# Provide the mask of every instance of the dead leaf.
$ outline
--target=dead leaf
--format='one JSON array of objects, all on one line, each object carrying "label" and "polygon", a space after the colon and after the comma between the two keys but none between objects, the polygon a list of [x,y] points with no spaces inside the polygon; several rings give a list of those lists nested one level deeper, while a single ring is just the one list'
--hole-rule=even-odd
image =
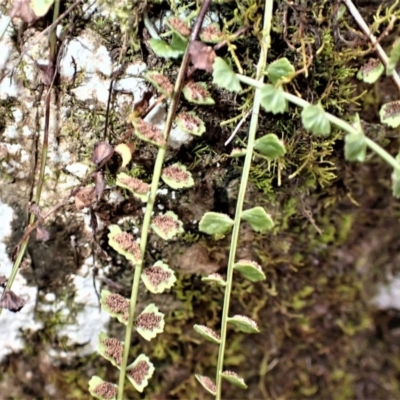
[{"label": "dead leaf", "polygon": [[97,166],[99,166],[102,162],[107,160],[110,159],[114,151],[113,147],[107,142],[103,141],[102,141],[95,144],[92,155],[92,159],[93,163]]},{"label": "dead leaf", "polygon": [[7,283],[8,279],[5,275],[1,275],[0,278],[0,286],[5,287],[5,286]]},{"label": "dead leaf", "polygon": [[102,171],[99,171],[92,174],[95,185],[95,193],[98,201],[102,197],[106,184],[105,182],[104,175]]},{"label": "dead leaf", "polygon": [[14,293],[13,291],[9,290],[5,290],[1,298],[0,303],[0,307],[7,309],[13,312],[17,312],[21,310],[26,303],[26,300],[25,300]]},{"label": "dead leaf", "polygon": [[36,230],[36,239],[39,241],[45,242],[49,240],[50,238],[50,233],[45,229],[41,227],[38,227]]},{"label": "dead leaf", "polygon": [[118,145],[114,148],[114,151],[121,155],[122,161],[121,167],[125,167],[131,160],[135,147],[133,142],[127,144],[123,143],[122,143]]},{"label": "dead leaf", "polygon": [[95,188],[93,187],[87,187],[80,190],[76,193],[74,197],[77,210],[81,210],[86,207],[90,206],[92,204],[96,201],[96,197]]},{"label": "dead leaf", "polygon": [[207,45],[200,41],[194,41],[190,43],[189,52],[191,56],[191,61],[196,69],[204,70],[210,73],[213,71],[212,66],[216,57],[216,54],[212,47]]},{"label": "dead leaf", "polygon": [[52,85],[54,74],[54,68],[53,64],[42,64],[36,63],[37,68],[41,71],[41,79],[43,84],[48,87]]},{"label": "dead leaf", "polygon": [[11,19],[15,18],[19,18],[25,22],[29,24],[30,24],[39,18],[37,16],[34,12],[30,6],[30,0],[15,0],[12,8],[9,15]]}]

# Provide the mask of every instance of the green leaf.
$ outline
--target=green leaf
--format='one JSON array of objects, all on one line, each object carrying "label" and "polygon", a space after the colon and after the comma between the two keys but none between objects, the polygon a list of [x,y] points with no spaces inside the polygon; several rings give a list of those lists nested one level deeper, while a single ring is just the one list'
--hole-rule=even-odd
[{"label": "green leaf", "polygon": [[295,70],[293,66],[286,57],[278,59],[268,65],[267,70],[268,77],[272,84],[274,85],[279,81],[283,79],[287,80],[294,75]]},{"label": "green leaf", "polygon": [[164,329],[165,323],[164,318],[164,314],[159,311],[157,307],[152,303],[147,306],[140,315],[136,318],[135,323],[135,327],[138,333],[145,339],[149,341],[154,338],[155,338],[158,333],[162,333]]},{"label": "green leaf", "polygon": [[166,184],[173,189],[179,189],[192,187],[194,185],[194,181],[192,177],[192,174],[188,171],[186,167],[180,163],[176,163],[163,169],[161,177]]},{"label": "green leaf", "polygon": [[169,211],[164,214],[159,215],[155,216],[152,220],[151,227],[158,236],[165,240],[169,240],[175,237],[175,236],[184,232],[183,223],[179,220],[177,215],[173,211]]},{"label": "green leaf", "polygon": [[192,103],[202,105],[214,105],[215,103],[210,94],[207,88],[207,85],[203,82],[198,82],[190,81],[183,87],[182,91],[186,100]]},{"label": "green leaf", "polygon": [[347,134],[345,137],[345,159],[351,161],[355,161],[364,162],[366,155],[366,149],[367,147],[363,131],[358,131],[360,132]]},{"label": "green leaf", "polygon": [[148,385],[148,381],[152,376],[155,370],[155,366],[151,363],[149,358],[144,354],[140,354],[133,363],[127,366],[126,375],[128,379],[138,392],[142,393],[144,388]]},{"label": "green leaf", "polygon": [[285,147],[282,140],[279,139],[275,133],[269,133],[257,139],[254,144],[254,148],[262,154],[267,157],[271,159],[276,159],[282,156],[286,153]]},{"label": "green leaf", "polygon": [[304,108],[301,114],[302,118],[302,122],[305,129],[315,135],[321,135],[326,136],[330,134],[331,130],[331,126],[326,114],[322,106],[319,104],[317,105],[309,105]]},{"label": "green leaf", "polygon": [[183,55],[185,52],[188,44],[188,40],[182,36],[180,36],[177,32],[173,32],[172,35],[171,44],[171,48],[175,50],[176,51],[180,52],[180,55]]},{"label": "green leaf", "polygon": [[206,130],[206,128],[203,120],[198,117],[195,112],[192,111],[188,112],[180,112],[176,117],[175,121],[179,128],[183,131],[189,134],[197,136],[201,136]]},{"label": "green leaf", "polygon": [[213,66],[213,83],[220,87],[225,89],[229,91],[238,92],[242,90],[239,80],[234,72],[230,66],[226,63],[224,59],[220,57],[216,57]]},{"label": "green leaf", "polygon": [[41,17],[47,14],[47,13],[54,2],[54,0],[31,0],[30,3],[30,7],[37,17]]},{"label": "green leaf", "polygon": [[234,269],[241,273],[245,278],[253,282],[265,280],[267,278],[266,277],[260,265],[257,263],[253,261],[249,260],[239,260],[238,262],[234,264]]},{"label": "green leaf", "polygon": [[203,325],[196,325],[198,324],[194,325],[194,330],[199,333],[202,337],[209,341],[213,343],[219,344],[220,342],[220,337],[215,331],[208,327]]},{"label": "green leaf", "polygon": [[92,396],[98,399],[103,400],[116,400],[118,391],[117,385],[104,381],[98,376],[93,376],[89,382],[89,391]]},{"label": "green leaf", "polygon": [[110,338],[106,333],[100,332],[98,336],[98,351],[101,356],[110,362],[119,369],[122,361],[122,358],[124,342],[120,342],[120,341],[114,338]]},{"label": "green leaf", "polygon": [[382,74],[384,70],[384,66],[382,64],[379,60],[370,58],[368,62],[361,67],[357,74],[357,78],[364,81],[365,82],[370,84],[375,83]]},{"label": "green leaf", "polygon": [[223,378],[236,386],[241,387],[239,388],[246,389],[247,387],[247,385],[245,383],[243,378],[242,378],[234,372],[232,371],[223,371],[221,376]]},{"label": "green leaf", "polygon": [[243,211],[240,218],[248,222],[254,231],[263,233],[273,228],[274,223],[270,215],[265,212],[264,208],[259,206]]},{"label": "green leaf", "polygon": [[130,233],[124,232],[121,229],[118,225],[111,225],[108,227],[110,232],[108,235],[109,241],[109,245],[116,251],[135,264],[139,262],[141,258],[140,248],[138,244]]},{"label": "green leaf", "polygon": [[215,384],[209,377],[200,375],[199,374],[195,374],[195,377],[197,380],[207,392],[214,396],[216,395],[216,386]]},{"label": "green leaf", "polygon": [[[400,169],[398,170],[394,169],[392,175],[392,193],[394,197],[399,198],[400,198]],[[398,153],[396,157],[397,162],[400,163],[400,153]]]},{"label": "green leaf", "polygon": [[381,122],[393,128],[397,128],[400,124],[400,101],[395,101],[393,102],[387,103],[382,106],[379,113]]},{"label": "green leaf", "polygon": [[154,52],[157,56],[168,59],[172,58],[175,59],[182,55],[183,54],[181,50],[177,49],[175,49],[170,45],[168,43],[161,39],[157,39],[151,38],[148,43],[150,47]]},{"label": "green leaf", "polygon": [[396,39],[392,46],[392,48],[390,52],[390,56],[387,65],[386,71],[386,75],[392,75],[398,62],[400,58],[400,38]]},{"label": "green leaf", "polygon": [[232,226],[233,226],[234,222],[229,216],[221,213],[211,212],[206,212],[199,223],[199,229],[200,231],[210,235],[224,235],[230,232]]},{"label": "green leaf", "polygon": [[116,318],[125,325],[127,325],[129,316],[129,304],[130,304],[129,300],[120,295],[116,293],[113,293],[105,289],[101,290],[101,297],[100,302],[103,310],[110,314],[112,317]]},{"label": "green leaf", "polygon": [[125,173],[119,173],[117,176],[116,185],[125,189],[129,190],[135,197],[139,199],[143,202],[147,201],[150,190],[150,185],[137,178],[129,176]]},{"label": "green leaf", "polygon": [[165,264],[161,261],[157,261],[153,266],[145,268],[141,274],[141,278],[145,285],[148,290],[153,293],[161,293],[168,289],[172,287],[176,281],[176,278],[173,270],[169,268],[167,264]]},{"label": "green leaf", "polygon": [[227,319],[227,322],[232,325],[238,330],[245,333],[259,333],[259,330],[256,322],[253,320],[245,316],[240,315],[236,315]]},{"label": "green leaf", "polygon": [[233,148],[231,152],[230,157],[237,158],[242,157],[246,155],[247,151],[245,148]]},{"label": "green leaf", "polygon": [[224,287],[225,285],[226,287],[226,282],[220,274],[216,273],[212,273],[206,277],[203,277],[201,280],[205,282],[207,282],[211,284]]},{"label": "green leaf", "polygon": [[284,96],[284,89],[280,86],[275,88],[272,84],[265,84],[261,89],[261,105],[267,112],[271,112],[275,114],[286,112],[288,108],[288,104]]}]

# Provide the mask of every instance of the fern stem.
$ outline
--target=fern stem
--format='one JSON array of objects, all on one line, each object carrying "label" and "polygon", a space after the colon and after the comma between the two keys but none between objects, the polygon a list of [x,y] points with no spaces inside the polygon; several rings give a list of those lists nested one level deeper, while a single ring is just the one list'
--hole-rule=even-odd
[{"label": "fern stem", "polygon": [[[221,325],[221,342],[219,348],[216,377],[216,399],[220,400],[221,398],[223,365],[224,361],[224,354],[226,345],[227,323],[233,279],[233,267],[235,260],[240,228],[240,224],[244,201],[252,159],[254,143],[258,125],[258,120],[261,103],[261,95],[260,88],[256,88],[252,113],[249,130],[249,134],[245,160],[241,180],[236,207],[228,264],[227,271],[227,276]],[[266,65],[268,49],[270,45],[270,33],[272,21],[273,0],[265,0],[264,21],[261,44],[260,58],[257,67],[257,81],[261,86],[263,83],[263,71]]]},{"label": "fern stem", "polygon": [[[368,147],[377,154],[387,163],[391,166],[397,171],[400,172],[400,163],[384,149],[368,137],[365,137],[365,142]],[[358,129],[353,126],[347,122],[327,112],[325,112],[326,117],[330,122],[346,132],[355,134],[359,133]],[[282,92],[285,99],[292,103],[304,108],[310,105],[307,101],[287,92]],[[260,81],[238,74],[236,74],[240,81],[251,86],[261,89],[264,85]]]},{"label": "fern stem", "polygon": [[[45,100],[45,121],[41,159],[41,166],[38,181],[34,198],[34,203],[39,205],[45,177],[45,171],[47,160],[49,131],[50,109],[51,92],[54,85],[50,84],[47,89]],[[22,243],[20,247],[10,275],[8,279],[7,284],[3,293],[7,290],[10,290],[17,274],[21,263],[25,254],[25,252],[29,242],[29,235]],[[50,47],[49,60],[49,65],[54,65],[54,74],[56,74],[56,67],[55,63],[57,50],[56,30],[54,25],[49,38]],[[54,6],[53,17],[53,21],[58,20],[60,5],[60,0],[56,0]],[[33,225],[36,218],[34,214],[30,212],[28,225]],[[0,315],[3,308],[0,307]]]},{"label": "fern stem", "polygon": [[[158,152],[154,168],[149,198],[147,202],[143,223],[140,242],[141,256],[140,262],[136,265],[132,287],[130,302],[128,323],[126,327],[123,357],[120,369],[118,388],[118,400],[123,400],[124,387],[127,363],[128,359],[136,305],[141,273],[142,271],[150,226],[151,216],[153,211],[165,156],[166,152],[166,148],[160,148]],[[207,10],[210,4],[211,0],[205,0],[202,5],[191,34],[189,43],[183,57],[168,111],[166,122],[163,134],[167,143],[169,137],[181,93],[185,80],[190,58],[189,48],[192,41],[196,40],[200,30]]]}]

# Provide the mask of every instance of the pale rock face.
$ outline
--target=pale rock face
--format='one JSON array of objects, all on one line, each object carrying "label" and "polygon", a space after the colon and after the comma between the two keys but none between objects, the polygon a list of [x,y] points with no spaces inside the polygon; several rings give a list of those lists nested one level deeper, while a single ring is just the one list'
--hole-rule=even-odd
[{"label": "pale rock face", "polygon": [[[24,349],[25,345],[24,341],[21,336],[21,330],[27,329],[33,332],[42,328],[43,324],[35,320],[34,312],[37,296],[37,288],[28,285],[25,279],[18,273],[12,287],[13,292],[26,300],[26,304],[19,312],[15,313],[7,310],[3,310],[0,317],[2,327],[0,330],[0,342],[2,345],[0,348],[0,362],[9,354],[20,351]],[[11,233],[11,225],[13,218],[13,209],[7,205],[0,202],[0,275],[10,276],[12,268],[12,263],[6,252],[6,248],[4,241]]]}]

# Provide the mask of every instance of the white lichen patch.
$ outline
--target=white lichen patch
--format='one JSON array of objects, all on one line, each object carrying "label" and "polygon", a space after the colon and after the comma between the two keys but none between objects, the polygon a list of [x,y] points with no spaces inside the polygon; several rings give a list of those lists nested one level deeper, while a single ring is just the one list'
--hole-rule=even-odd
[{"label": "white lichen patch", "polygon": [[[23,329],[32,332],[36,331],[42,328],[42,323],[35,320],[35,311],[37,292],[37,288],[31,286],[27,286],[26,280],[18,273],[12,287],[12,291],[26,300],[26,304],[17,314],[7,310],[3,310],[1,316],[0,343],[2,344],[0,348],[0,361],[2,361],[6,355],[23,350],[26,345],[22,336]],[[13,210],[7,205],[0,202],[0,275],[10,276],[12,268],[12,263],[6,252],[6,248],[4,241],[11,233],[11,224],[13,217]]]},{"label": "white lichen patch", "polygon": [[[82,308],[77,314],[71,323],[65,324],[58,330],[57,335],[68,339],[68,345],[80,345],[79,350],[74,354],[69,354],[67,356],[86,355],[97,351],[98,332],[106,330],[110,320],[110,315],[101,310],[99,306],[99,301],[93,283],[93,278],[91,270],[92,260],[90,257],[82,267],[78,274],[73,277],[73,282],[75,293],[74,301],[77,306],[82,306]],[[100,291],[100,281],[94,280],[98,291]],[[57,352],[56,354],[59,356],[67,355]],[[56,352],[54,348],[52,352]]]},{"label": "white lichen patch", "polygon": [[375,306],[382,310],[389,309],[393,308],[394,309],[400,310],[400,276],[396,276],[391,278],[388,284],[383,285],[383,284],[379,285],[377,294],[372,302]]}]

